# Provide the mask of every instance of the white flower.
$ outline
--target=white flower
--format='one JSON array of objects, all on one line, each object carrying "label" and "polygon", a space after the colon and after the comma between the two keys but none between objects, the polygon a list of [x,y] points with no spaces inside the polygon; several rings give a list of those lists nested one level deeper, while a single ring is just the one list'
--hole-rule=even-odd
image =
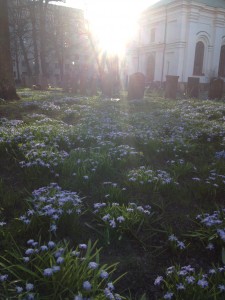
[{"label": "white flower", "polygon": [[91,290],[92,287],[89,281],[85,281],[84,283],[83,281],[83,288],[86,290]]}]

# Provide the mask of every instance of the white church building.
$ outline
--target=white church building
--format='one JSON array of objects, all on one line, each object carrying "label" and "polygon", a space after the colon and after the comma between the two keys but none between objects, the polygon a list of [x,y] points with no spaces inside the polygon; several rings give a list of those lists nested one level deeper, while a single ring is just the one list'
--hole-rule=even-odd
[{"label": "white church building", "polygon": [[146,77],[146,84],[153,82],[164,82],[167,75],[179,76],[179,82],[187,83],[189,77],[198,77],[201,83],[208,83],[212,77],[222,77],[225,81],[225,0],[161,0],[144,11],[140,18],[140,26],[137,38],[128,49],[127,56],[128,75],[138,72],[142,72]]}]

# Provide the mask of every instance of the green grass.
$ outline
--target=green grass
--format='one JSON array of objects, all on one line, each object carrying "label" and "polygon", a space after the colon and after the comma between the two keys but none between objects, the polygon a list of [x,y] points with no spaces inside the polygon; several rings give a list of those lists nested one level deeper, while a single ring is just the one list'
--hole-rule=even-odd
[{"label": "green grass", "polygon": [[[188,289],[187,294],[182,296],[176,291],[176,284],[180,283],[177,277],[165,280],[163,286],[154,285],[154,279],[172,265],[176,266],[176,270],[191,263],[196,269],[196,278],[200,278],[213,264],[223,266],[222,254],[225,244],[222,233],[224,226],[205,227],[196,220],[197,215],[224,209],[225,181],[225,102],[192,99],[166,100],[155,93],[147,95],[143,101],[127,101],[124,96],[117,102],[97,97],[90,98],[73,95],[66,95],[59,91],[32,91],[27,89],[18,91],[22,101],[0,103],[0,204],[0,241],[2,246],[0,252],[2,259],[6,265],[4,270],[0,270],[0,275],[10,269],[8,281],[0,281],[0,296],[6,298],[15,293],[15,285],[17,281],[24,285],[30,280],[36,281],[36,299],[47,299],[42,287],[45,281],[42,275],[41,255],[37,259],[38,263],[30,271],[17,261],[14,265],[8,260],[12,239],[21,253],[27,247],[26,241],[32,238],[36,240],[46,242],[53,239],[56,243],[65,243],[69,253],[74,244],[92,242],[100,253],[102,263],[110,265],[119,262],[118,267],[114,266],[111,280],[115,283],[116,291],[126,299],[162,299],[167,291],[173,291],[174,295],[172,299],[201,299],[203,290],[197,286],[192,292]],[[71,287],[79,274],[70,275],[69,258],[63,272],[57,278],[57,282],[65,283],[69,288],[62,291],[61,295],[73,300],[75,293],[88,297],[87,291],[82,291],[82,281],[74,291]],[[209,299],[224,299],[217,286],[225,283],[220,275],[211,280],[211,290],[204,290]],[[93,299],[108,299],[99,283],[93,279]],[[78,210],[70,205],[75,193],[81,202]],[[54,296],[54,284],[49,277],[50,294]],[[211,240],[214,244],[214,250],[209,251],[206,244]],[[172,234],[178,238],[174,241],[168,241]],[[184,249],[180,249],[180,242],[184,242]],[[46,257],[51,260],[51,253],[47,252]],[[58,226],[52,231],[52,225]]]}]

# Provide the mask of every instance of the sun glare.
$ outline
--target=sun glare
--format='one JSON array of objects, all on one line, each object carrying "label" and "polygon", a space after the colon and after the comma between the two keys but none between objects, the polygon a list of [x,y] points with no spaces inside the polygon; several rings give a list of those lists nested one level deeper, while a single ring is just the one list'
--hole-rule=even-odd
[{"label": "sun glare", "polygon": [[101,49],[109,53],[122,55],[125,49],[125,46],[128,41],[135,33],[137,28],[137,24],[138,14],[142,8],[143,2],[139,0],[140,1],[130,0],[94,0],[96,1],[89,2],[86,6],[86,11],[87,19],[89,20],[90,28],[98,39]]}]

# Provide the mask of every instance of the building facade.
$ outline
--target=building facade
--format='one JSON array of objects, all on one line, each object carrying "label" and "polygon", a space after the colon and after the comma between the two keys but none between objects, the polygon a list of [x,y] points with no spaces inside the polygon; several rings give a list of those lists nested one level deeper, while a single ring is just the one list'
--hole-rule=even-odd
[{"label": "building facade", "polygon": [[225,1],[221,0],[161,0],[143,12],[140,19],[140,27],[138,36],[135,42],[128,50],[127,54],[128,70],[129,75],[135,72],[142,72],[146,77],[146,84],[153,82],[164,82],[167,75],[179,76],[179,82],[187,82],[189,77],[199,77],[201,83],[208,83],[212,77],[220,77],[225,79]]}]

